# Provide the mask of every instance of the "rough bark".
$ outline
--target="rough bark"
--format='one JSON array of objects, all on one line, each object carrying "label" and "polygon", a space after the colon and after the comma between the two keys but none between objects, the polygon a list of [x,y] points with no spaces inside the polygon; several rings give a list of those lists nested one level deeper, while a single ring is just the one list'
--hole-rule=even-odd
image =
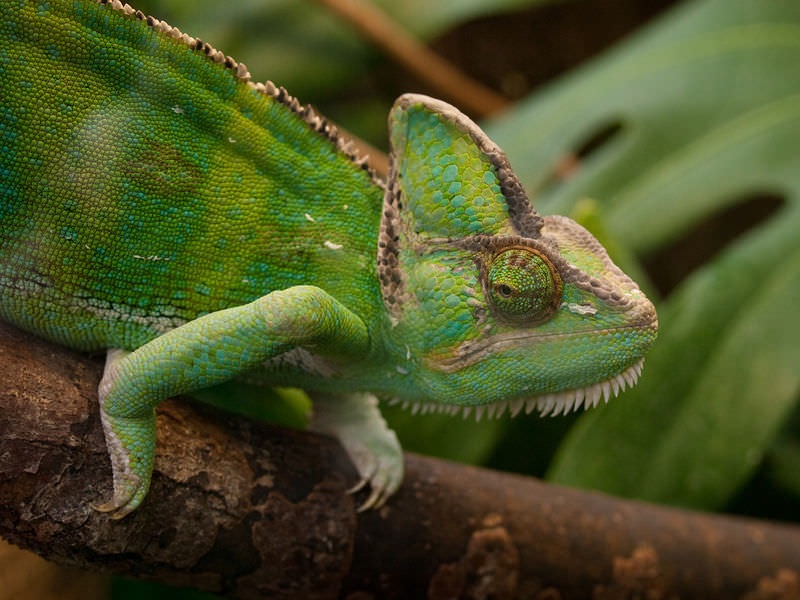
[{"label": "rough bark", "polygon": [[111,493],[110,468],[94,399],[102,362],[43,342],[0,323],[0,536],[60,564],[152,579],[240,598],[619,598],[800,598],[800,527],[680,511],[565,488],[529,479],[407,454],[405,485],[383,510],[357,514],[359,499],[346,492],[356,474],[336,442],[322,437],[265,426],[182,400],[167,401],[160,410],[157,464],[151,492],[141,508],[121,521],[112,521],[90,507]]}]

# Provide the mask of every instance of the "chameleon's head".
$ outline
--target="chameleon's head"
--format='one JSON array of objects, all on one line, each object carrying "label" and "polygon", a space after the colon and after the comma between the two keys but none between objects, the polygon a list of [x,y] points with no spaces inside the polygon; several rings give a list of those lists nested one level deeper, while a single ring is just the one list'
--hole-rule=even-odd
[{"label": "chameleon's head", "polygon": [[490,411],[533,409],[552,414],[595,403],[636,382],[645,355],[657,335],[657,316],[652,304],[631,279],[612,263],[603,247],[589,232],[568,218],[556,216],[542,217],[533,209],[502,151],[469,119],[447,103],[418,95],[404,95],[397,100],[389,118],[392,155],[379,247],[379,271],[384,301],[391,317],[397,394],[402,398],[443,407],[493,405]]}]

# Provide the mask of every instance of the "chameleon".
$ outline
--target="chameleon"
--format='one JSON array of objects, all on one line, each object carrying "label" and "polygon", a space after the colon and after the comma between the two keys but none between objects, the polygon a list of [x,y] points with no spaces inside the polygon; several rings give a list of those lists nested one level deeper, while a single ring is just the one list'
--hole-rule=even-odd
[{"label": "chameleon", "polygon": [[0,3],[0,318],[53,342],[83,351],[107,353],[98,393],[101,420],[112,467],[113,497],[93,508],[120,519],[140,506],[149,489],[155,454],[156,407],[163,399],[235,379],[305,389],[314,403],[309,428],[338,437],[370,492],[360,509],[380,508],[400,487],[403,475],[402,448],[378,409],[378,400],[400,403],[414,410],[496,416],[534,412],[558,414],[599,404],[635,383],[659,327],[654,305],[587,230],[563,215],[542,216],[535,210],[504,152],[471,120],[448,103],[416,93],[398,97],[388,116],[390,171],[381,178],[331,122],[275,84],[254,82],[245,66],[200,40],[116,0],[8,0]]}]

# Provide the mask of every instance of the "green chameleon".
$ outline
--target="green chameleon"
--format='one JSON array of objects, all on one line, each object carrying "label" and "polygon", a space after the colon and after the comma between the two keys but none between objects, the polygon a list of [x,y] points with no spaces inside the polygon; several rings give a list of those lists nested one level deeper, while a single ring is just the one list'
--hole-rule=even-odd
[{"label": "green chameleon", "polygon": [[376,397],[449,413],[562,413],[606,399],[635,382],[658,329],[654,306],[585,229],[563,216],[541,216],[534,210],[502,151],[469,119],[446,103],[413,93],[399,97],[389,115],[391,158],[388,180],[377,177],[326,120],[271,83],[253,83],[245,67],[202,42],[114,0],[3,0],[0,4],[0,317],[44,338],[81,350],[109,350],[98,399],[113,470],[113,498],[97,508],[120,518],[140,505],[149,487],[155,452],[155,407],[162,399],[237,378],[307,390],[315,404],[311,428],[337,436],[372,491],[362,508],[381,506],[402,482],[403,461],[400,444],[379,413]]}]

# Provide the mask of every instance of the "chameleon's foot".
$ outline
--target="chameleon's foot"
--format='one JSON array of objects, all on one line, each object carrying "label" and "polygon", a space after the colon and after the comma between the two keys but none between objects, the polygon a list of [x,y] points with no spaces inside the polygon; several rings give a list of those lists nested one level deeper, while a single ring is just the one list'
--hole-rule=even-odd
[{"label": "chameleon's foot", "polygon": [[101,416],[113,471],[113,497],[108,502],[93,506],[96,511],[107,513],[114,519],[121,519],[139,506],[147,494],[149,489],[154,460],[155,440],[155,413],[146,417],[111,417],[102,409]]},{"label": "chameleon's foot", "polygon": [[142,486],[140,481],[134,476],[125,476],[118,486],[118,479],[115,472],[114,479],[114,494],[111,500],[105,503],[92,505],[97,512],[110,513],[109,517],[116,520],[122,518],[137,508],[147,493],[147,488]]},{"label": "chameleon's foot", "polygon": [[[401,448],[393,431],[386,429],[386,433],[390,434],[391,439],[377,440],[378,444],[368,448],[369,442],[365,442],[363,447],[354,448],[342,441],[361,478],[357,484],[347,491],[352,494],[356,493],[369,484],[370,488],[370,496],[358,507],[358,512],[382,507],[391,496],[399,489],[403,476],[403,458]],[[390,448],[393,444],[397,449]]]},{"label": "chameleon's foot", "polygon": [[395,433],[388,428],[379,411],[374,396],[367,394],[352,394],[339,396],[313,395],[314,403],[314,413],[310,426],[313,430],[331,435],[338,439],[349,456],[360,476],[360,481],[348,491],[353,494],[369,484],[371,490],[369,496],[359,508],[359,512],[379,508],[396,492],[402,483],[404,466],[402,450]]}]

